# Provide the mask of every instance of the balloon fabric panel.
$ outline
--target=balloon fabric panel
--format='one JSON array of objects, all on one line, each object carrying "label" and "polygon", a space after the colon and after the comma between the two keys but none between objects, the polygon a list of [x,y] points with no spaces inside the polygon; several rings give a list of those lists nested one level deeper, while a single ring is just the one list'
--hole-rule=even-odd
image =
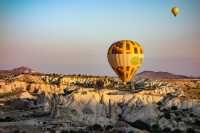
[{"label": "balloon fabric panel", "polygon": [[131,80],[134,76],[137,71],[140,67],[143,62],[144,55],[143,52],[143,48],[136,42],[134,42],[130,40],[121,40],[123,41],[119,41],[111,45],[108,51],[108,60],[110,64],[113,69],[122,80],[122,81],[127,82]]}]

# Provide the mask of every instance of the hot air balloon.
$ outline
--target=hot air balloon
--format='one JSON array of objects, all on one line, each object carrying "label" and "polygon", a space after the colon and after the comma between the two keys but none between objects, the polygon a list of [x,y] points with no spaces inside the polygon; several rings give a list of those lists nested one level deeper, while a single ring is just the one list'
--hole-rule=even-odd
[{"label": "hot air balloon", "polygon": [[171,10],[172,14],[176,17],[180,12],[180,8],[178,7],[173,7]]},{"label": "hot air balloon", "polygon": [[135,75],[138,70],[141,66],[143,62],[144,56],[144,51],[140,44],[134,41],[128,40],[122,40],[112,44],[109,49],[107,55],[108,61],[112,68],[120,78],[125,84],[131,80]]}]

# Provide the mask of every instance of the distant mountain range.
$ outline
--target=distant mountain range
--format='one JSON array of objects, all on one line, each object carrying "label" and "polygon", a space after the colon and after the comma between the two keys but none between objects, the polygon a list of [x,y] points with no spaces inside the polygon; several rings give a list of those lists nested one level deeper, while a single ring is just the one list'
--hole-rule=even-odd
[{"label": "distant mountain range", "polygon": [[[196,78],[200,79],[200,77],[191,77],[182,75],[178,75],[167,72],[160,72],[148,71],[144,71],[142,72],[138,74],[137,74],[136,78],[139,79],[154,79],[152,80],[161,79],[192,79]],[[23,66],[21,67],[9,70],[0,70],[0,75],[17,75],[27,73],[25,74],[31,73],[29,74],[33,73],[37,73],[30,68]]]},{"label": "distant mountain range", "polygon": [[137,75],[137,79],[144,79],[142,78],[149,79],[155,79],[153,80],[160,79],[190,79],[195,77],[190,77],[182,75],[178,75],[167,72],[160,72],[148,71],[144,71],[138,74]]},{"label": "distant mountain range", "polygon": [[22,66],[22,67],[15,68],[10,70],[0,70],[0,75],[4,75],[9,74],[7,75],[12,74],[17,75],[25,73],[31,73],[35,72],[31,69],[27,67]]}]

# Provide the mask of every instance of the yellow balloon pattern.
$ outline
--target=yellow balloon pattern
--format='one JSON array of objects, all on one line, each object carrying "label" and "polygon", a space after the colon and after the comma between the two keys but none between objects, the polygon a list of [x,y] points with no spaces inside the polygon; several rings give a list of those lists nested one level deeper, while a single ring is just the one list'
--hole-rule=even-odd
[{"label": "yellow balloon pattern", "polygon": [[107,57],[110,64],[113,69],[121,79],[123,82],[127,82],[131,80],[135,75],[135,74],[137,71],[141,66],[143,62],[144,56],[144,51],[142,47],[136,42],[129,40],[121,40],[123,41],[119,41],[111,45],[108,51]]},{"label": "yellow balloon pattern", "polygon": [[171,10],[172,14],[176,17],[180,12],[180,8],[178,7],[173,7]]}]

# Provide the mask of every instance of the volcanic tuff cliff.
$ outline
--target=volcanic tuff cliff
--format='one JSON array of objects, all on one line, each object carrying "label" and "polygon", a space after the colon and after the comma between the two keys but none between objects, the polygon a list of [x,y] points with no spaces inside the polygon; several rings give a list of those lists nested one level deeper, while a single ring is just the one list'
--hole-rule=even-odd
[{"label": "volcanic tuff cliff", "polygon": [[[9,79],[1,79],[0,84],[0,103],[2,108],[0,111],[2,119],[6,119],[6,116],[12,117],[17,123],[9,125],[18,129],[22,126],[29,127],[34,125],[38,125],[33,128],[39,132],[50,130],[62,131],[63,130],[73,130],[76,126],[76,130],[87,131],[111,132],[120,131],[127,132],[131,131],[138,132],[150,132],[170,130],[173,131],[180,130],[184,132],[193,128],[197,133],[200,128],[197,123],[200,121],[200,102],[199,98],[200,90],[200,81],[198,80],[183,79],[177,80],[141,80],[136,82],[136,90],[126,90],[118,78],[104,77],[78,76],[53,75],[39,74],[22,74]],[[16,112],[18,110],[24,110],[24,112]],[[26,120],[26,123],[19,123],[22,121]],[[2,127],[5,127],[5,123],[2,123]],[[26,131],[28,129],[22,128]]]}]

